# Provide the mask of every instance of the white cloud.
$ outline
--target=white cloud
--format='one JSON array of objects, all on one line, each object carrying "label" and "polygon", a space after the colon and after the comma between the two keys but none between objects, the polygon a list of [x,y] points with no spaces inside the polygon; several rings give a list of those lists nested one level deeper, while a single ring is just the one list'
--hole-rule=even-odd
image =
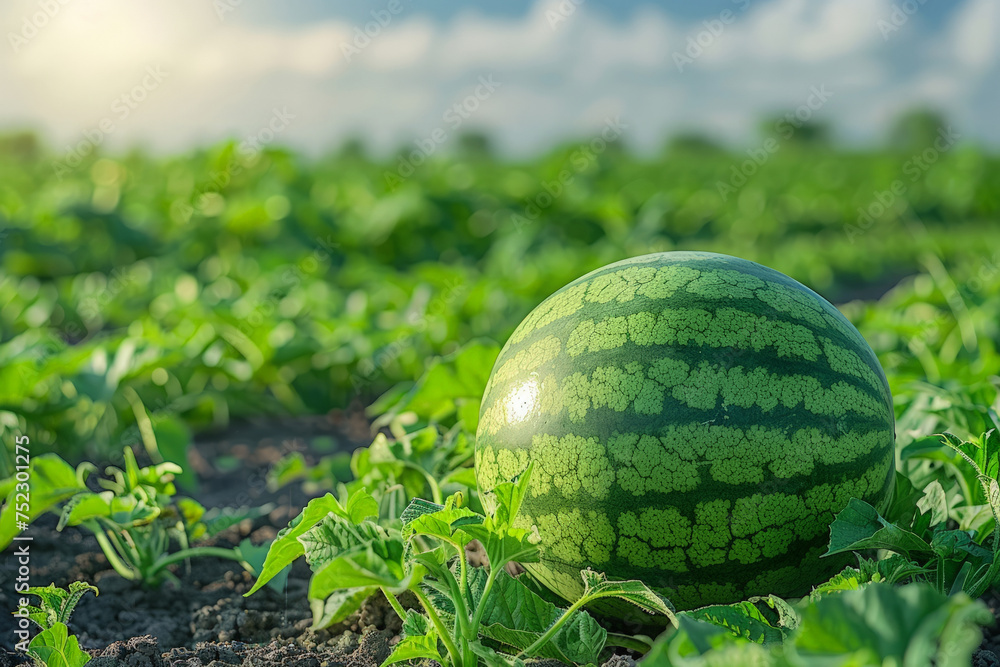
[{"label": "white cloud", "polygon": [[[115,100],[140,83],[148,66],[160,66],[170,76],[117,126],[112,142],[140,141],[166,150],[258,130],[276,107],[286,107],[297,116],[281,139],[314,151],[360,132],[384,150],[440,127],[452,131],[444,113],[475,90],[479,75],[492,75],[501,85],[461,126],[491,129],[505,148],[518,154],[544,149],[561,140],[600,128],[607,116],[619,115],[629,123],[628,140],[648,150],[657,149],[668,132],[701,127],[729,140],[748,142],[762,115],[802,105],[812,86],[826,84],[835,95],[817,114],[856,139],[877,139],[891,113],[921,102],[935,104],[966,122],[966,134],[1000,142],[1000,136],[979,91],[999,87],[1000,6],[993,0],[966,0],[945,28],[935,31],[919,20],[910,21],[885,42],[875,23],[890,11],[891,0],[775,0],[752,2],[744,14],[734,2],[734,19],[680,72],[673,58],[706,28],[701,21],[679,20],[658,8],[647,7],[613,22],[584,3],[557,22],[552,16],[570,3],[542,0],[522,17],[499,19],[464,9],[443,23],[416,14],[408,4],[364,44],[357,25],[338,19],[297,26],[260,25],[243,20],[238,6],[222,20],[205,0],[70,0],[16,51],[0,43],[0,127],[31,122],[62,141],[70,141],[107,114]],[[0,7],[2,34],[18,33],[38,8],[38,0],[6,0]],[[357,47],[349,59],[344,55],[345,44]]]},{"label": "white cloud", "polygon": [[979,69],[997,64],[998,41],[1000,41],[1000,4],[993,0],[969,0],[959,11],[949,30],[949,35],[956,59],[962,65]]}]

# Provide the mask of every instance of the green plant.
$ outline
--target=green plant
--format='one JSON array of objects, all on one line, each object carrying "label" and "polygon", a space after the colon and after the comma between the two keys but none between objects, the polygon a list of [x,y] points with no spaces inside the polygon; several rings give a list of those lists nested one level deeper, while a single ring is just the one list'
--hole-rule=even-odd
[{"label": "green plant", "polygon": [[[342,620],[359,608],[365,598],[381,590],[404,623],[404,637],[385,664],[426,657],[447,665],[471,667],[480,660],[497,665],[532,656],[545,656],[576,665],[596,662],[608,639],[607,633],[581,607],[598,599],[621,598],[649,612],[672,616],[672,607],[637,581],[612,582],[589,570],[583,573],[585,594],[573,606],[562,611],[542,599],[503,569],[510,562],[530,562],[538,557],[534,530],[514,526],[532,473],[530,467],[517,480],[500,484],[493,490],[495,511],[486,516],[461,506],[462,494],[451,495],[443,505],[416,498],[404,511],[398,527],[377,524],[378,504],[365,490],[355,491],[341,503],[329,495],[313,501],[273,542],[260,577],[247,595],[252,594],[299,556],[304,554],[313,572],[309,590],[316,628]],[[482,543],[490,563],[488,571],[469,567],[465,549],[474,539]],[[415,595],[421,611],[405,610],[398,600],[404,591]]]},{"label": "green plant", "polygon": [[40,599],[39,606],[25,606],[27,617],[39,627],[40,631],[28,645],[28,654],[38,662],[49,667],[79,667],[89,662],[90,656],[79,648],[77,637],[68,634],[68,623],[77,604],[86,592],[90,591],[99,596],[98,588],[85,582],[71,582],[68,590],[57,587],[53,584],[46,587],[30,587],[24,592]]},{"label": "green plant", "polygon": [[[1000,440],[993,429],[972,441],[964,441],[949,433],[940,436],[943,443],[957,453],[965,464],[957,469],[961,498],[950,501],[938,480],[930,482],[915,503],[914,494],[906,493],[907,480],[898,485],[897,496],[903,500],[889,509],[894,522],[883,517],[875,508],[861,500],[853,499],[831,525],[829,554],[876,549],[884,549],[898,554],[913,570],[930,580],[938,592],[944,594],[962,591],[974,599],[984,594],[989,587],[1000,581],[1000,489],[996,478]],[[955,509],[973,510],[963,514],[981,517],[972,528],[949,528],[949,518]],[[970,476],[962,467],[972,471]]]},{"label": "green plant", "polygon": [[894,586],[884,583],[869,583],[854,589],[807,598],[793,606],[786,606],[781,614],[764,614],[757,605],[746,603],[726,606],[708,615],[699,610],[677,613],[678,627],[667,631],[656,641],[646,657],[646,664],[679,667],[700,667],[738,665],[755,665],[759,667],[854,666],[881,666],[885,665],[958,667],[970,664],[971,654],[981,641],[981,627],[993,621],[992,615],[983,603],[961,593],[949,597],[924,584]]},{"label": "green plant", "polygon": [[[124,450],[124,468],[109,466],[97,483],[106,490],[98,492],[91,491],[85,483],[95,467],[85,461],[75,469],[56,455],[49,454],[33,458],[27,484],[32,502],[27,518],[28,523],[47,511],[59,515],[57,531],[69,526],[82,526],[93,533],[113,569],[124,578],[154,587],[166,579],[177,580],[167,567],[191,558],[210,556],[238,561],[250,569],[239,549],[231,549],[190,545],[193,541],[211,532],[216,526],[203,520],[206,510],[194,499],[176,496],[174,476],[182,472],[180,466],[167,462],[140,468],[131,449],[126,446]],[[11,489],[6,504],[0,513],[0,543],[9,544],[17,532],[16,489]],[[219,523],[232,522],[230,517],[220,517]]]}]

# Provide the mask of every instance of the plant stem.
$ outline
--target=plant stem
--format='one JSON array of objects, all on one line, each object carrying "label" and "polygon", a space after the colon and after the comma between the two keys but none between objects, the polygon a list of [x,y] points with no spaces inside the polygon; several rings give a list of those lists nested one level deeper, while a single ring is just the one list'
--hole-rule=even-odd
[{"label": "plant stem", "polygon": [[474,631],[469,629],[475,626],[469,626],[469,611],[466,603],[465,590],[461,588],[449,569],[443,567],[440,572],[434,573],[437,578],[442,579],[447,583],[455,608],[456,635],[464,638],[467,640],[471,640],[475,638]]},{"label": "plant stem", "polygon": [[460,590],[464,598],[467,593],[468,589],[468,570],[466,553],[464,545],[458,548],[460,559]]},{"label": "plant stem", "polygon": [[464,667],[463,654],[458,649],[453,640],[450,633],[428,598],[417,586],[411,589],[415,594],[427,613],[431,621],[437,630],[440,637],[453,661],[455,667]]},{"label": "plant stem", "polygon": [[482,618],[486,608],[485,602],[489,596],[495,580],[495,578],[502,567],[494,567],[490,563],[490,571],[481,597],[474,616],[471,626],[473,632],[478,633]]},{"label": "plant stem", "polygon": [[581,596],[581,598],[565,611],[561,617],[537,640],[530,646],[519,653],[517,657],[522,658],[533,654],[548,642],[569,618],[589,600],[586,596]]},{"label": "plant stem", "polygon": [[93,532],[103,552],[114,570],[125,579],[135,581],[138,577],[136,572],[135,572],[119,559],[118,554],[114,546],[112,545],[104,531],[96,522],[88,521],[83,524]]},{"label": "plant stem", "polygon": [[405,612],[395,595],[385,587],[379,588],[401,620],[405,620],[406,613]]},{"label": "plant stem", "polygon": [[993,547],[993,560],[987,572],[979,581],[974,583],[972,589],[967,593],[975,599],[980,597],[993,582],[1000,570],[1000,521],[996,521],[993,538],[994,542]]},{"label": "plant stem", "polygon": [[213,556],[239,562],[244,562],[242,555],[236,550],[217,547],[196,547],[179,551],[159,558],[149,571],[149,575],[152,576],[169,565],[193,557],[204,557]]}]

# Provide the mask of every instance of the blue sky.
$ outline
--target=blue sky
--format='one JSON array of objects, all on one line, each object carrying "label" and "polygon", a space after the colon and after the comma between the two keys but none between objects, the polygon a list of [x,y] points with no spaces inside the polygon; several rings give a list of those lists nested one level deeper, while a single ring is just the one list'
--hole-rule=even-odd
[{"label": "blue sky", "polygon": [[[354,1],[305,0],[292,3],[245,3],[247,19],[257,22],[293,25],[336,18],[357,22],[368,20],[370,10],[377,7],[376,3]],[[679,20],[696,21],[711,18],[728,8],[739,6],[730,0],[703,0],[697,3],[686,0],[672,0],[668,2],[646,2],[642,0],[587,0],[587,6],[608,22],[623,22],[639,8],[656,7]],[[526,16],[536,3],[531,0],[512,0],[504,2],[476,0],[463,2],[458,10],[454,0],[424,0],[413,4],[408,11],[411,15],[425,16],[438,21],[447,21],[460,11],[474,10],[485,16],[507,19]],[[920,9],[917,21],[931,25],[943,23],[961,7],[962,2],[947,2],[928,0]]]},{"label": "blue sky", "polygon": [[318,153],[356,135],[381,152],[416,142],[446,151],[460,132],[470,129],[489,131],[503,152],[530,156],[568,138],[585,137],[614,122],[624,127],[625,140],[640,151],[653,152],[677,131],[698,130],[734,145],[755,146],[760,118],[788,112],[832,124],[843,141],[857,145],[882,142],[894,116],[921,105],[942,110],[963,138],[1000,146],[1000,128],[993,119],[1000,104],[1000,4],[993,0],[712,0],[704,3],[591,0],[520,0],[505,3],[398,0],[266,2],[262,0],[5,0],[0,6],[0,130],[28,127],[41,131],[60,150],[88,141],[118,147],[138,143],[161,151],[176,151],[229,137],[283,143]]}]

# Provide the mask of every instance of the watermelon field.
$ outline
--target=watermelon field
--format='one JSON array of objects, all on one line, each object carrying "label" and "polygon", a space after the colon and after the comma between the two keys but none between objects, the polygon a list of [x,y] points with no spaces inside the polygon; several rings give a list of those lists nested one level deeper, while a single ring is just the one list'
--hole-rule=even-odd
[{"label": "watermelon field", "polygon": [[235,140],[169,154],[103,149],[72,159],[31,132],[0,134],[0,544],[0,665],[100,666],[343,665],[534,665],[1000,666],[1000,155],[973,141],[942,142],[944,126],[878,147],[852,148],[800,134],[759,166],[744,151],[685,134],[657,151],[638,151],[624,140],[582,136],[529,159],[500,155],[474,133],[410,170],[405,153],[378,156],[356,141],[317,156],[275,144],[248,153]]}]

